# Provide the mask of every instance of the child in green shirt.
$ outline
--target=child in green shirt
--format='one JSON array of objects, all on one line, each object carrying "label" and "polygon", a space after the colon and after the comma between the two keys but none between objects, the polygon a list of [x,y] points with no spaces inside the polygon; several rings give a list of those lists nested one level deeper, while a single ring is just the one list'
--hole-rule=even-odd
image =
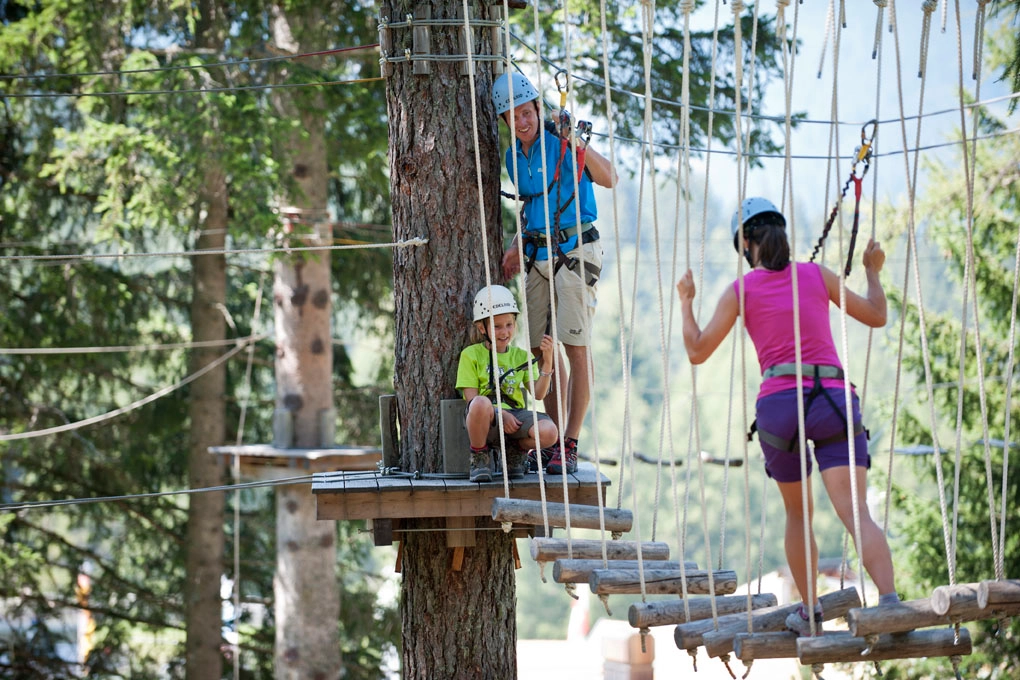
[{"label": "child in green shirt", "polygon": [[[522,478],[525,470],[525,459],[527,450],[553,446],[559,436],[556,426],[546,413],[537,413],[537,422],[527,402],[526,391],[541,399],[549,392],[553,367],[553,340],[546,334],[541,341],[542,356],[528,365],[528,351],[510,344],[515,333],[518,308],[512,292],[503,286],[495,285],[481,289],[475,296],[473,322],[483,341],[466,347],[460,355],[456,386],[467,402],[466,428],[470,439],[471,451],[469,479],[473,482],[488,482],[492,480],[492,466],[489,445],[500,441],[498,414],[508,443],[506,455],[508,477]],[[493,371],[493,343],[496,349],[498,371]]]}]

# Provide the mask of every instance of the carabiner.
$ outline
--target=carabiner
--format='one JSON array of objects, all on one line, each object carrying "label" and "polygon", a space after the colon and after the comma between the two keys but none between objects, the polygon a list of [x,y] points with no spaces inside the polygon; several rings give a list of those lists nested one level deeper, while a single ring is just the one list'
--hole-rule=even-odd
[{"label": "carabiner", "polygon": [[[870,161],[873,151],[873,145],[874,137],[877,132],[877,119],[872,119],[863,125],[861,131],[861,145],[856,148],[852,171],[852,176],[857,176],[857,170],[859,165],[863,163],[863,169],[860,175],[863,179],[870,165]],[[868,134],[869,125],[871,128],[871,135]]]},{"label": "carabiner", "polygon": [[561,75],[566,76],[568,71],[561,69],[554,74],[554,80],[560,95],[560,108],[565,109],[567,104],[568,90],[568,82],[561,83],[560,78]]}]

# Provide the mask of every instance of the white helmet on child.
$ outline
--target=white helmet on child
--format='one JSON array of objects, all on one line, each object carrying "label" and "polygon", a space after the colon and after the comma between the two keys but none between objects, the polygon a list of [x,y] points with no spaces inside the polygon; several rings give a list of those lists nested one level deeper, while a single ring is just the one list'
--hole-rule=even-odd
[{"label": "white helmet on child", "polygon": [[785,218],[776,206],[770,200],[760,197],[752,197],[744,200],[739,208],[734,214],[731,220],[734,248],[739,251],[739,228],[753,218],[765,215],[774,217],[781,226],[785,227]]},{"label": "white helmet on child", "polygon": [[490,317],[506,313],[520,314],[513,292],[501,285],[493,285],[480,289],[474,299],[473,309],[474,311],[473,318],[475,322],[484,320]]},{"label": "white helmet on child", "polygon": [[[504,74],[498,77],[492,86],[492,100],[497,116],[501,115],[507,111],[520,105],[539,98],[539,92],[523,74],[516,73]],[[510,93],[510,81],[511,77],[513,88],[513,103],[511,106]]]}]

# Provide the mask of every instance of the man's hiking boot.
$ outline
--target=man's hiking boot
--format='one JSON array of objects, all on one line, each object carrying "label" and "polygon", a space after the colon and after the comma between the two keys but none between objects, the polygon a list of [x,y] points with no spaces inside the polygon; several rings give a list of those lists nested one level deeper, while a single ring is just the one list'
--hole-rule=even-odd
[{"label": "man's hiking boot", "polygon": [[470,448],[470,457],[469,482],[490,482],[492,479],[492,471],[491,454],[489,448],[478,451]]},{"label": "man's hiking boot", "polygon": [[557,441],[550,449],[543,450],[543,454],[549,451],[550,457],[545,470],[550,474],[562,474],[564,471],[569,474],[574,474],[577,470],[577,447],[576,440],[566,439],[564,447],[562,449]]}]

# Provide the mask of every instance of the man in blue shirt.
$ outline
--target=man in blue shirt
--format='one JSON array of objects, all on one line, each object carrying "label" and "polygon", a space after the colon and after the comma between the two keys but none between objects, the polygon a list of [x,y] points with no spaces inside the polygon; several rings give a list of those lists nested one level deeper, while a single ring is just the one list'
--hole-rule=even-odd
[{"label": "man in blue shirt", "polygon": [[[554,321],[558,339],[564,345],[570,376],[564,381],[560,362],[555,362],[554,388],[544,400],[545,408],[564,435],[564,450],[555,447],[546,469],[552,474],[576,471],[577,441],[589,401],[591,325],[596,304],[597,282],[602,262],[602,251],[595,223],[597,212],[592,184],[613,187],[618,179],[611,162],[577,138],[575,151],[563,137],[544,127],[539,107],[539,94],[529,80],[519,73],[501,75],[493,85],[492,97],[495,111],[511,130],[513,143],[506,153],[506,167],[524,205],[522,224],[525,279],[530,347],[537,356],[542,336],[550,333]],[[516,238],[505,251],[501,266],[507,279],[520,272],[521,247]],[[565,383],[566,419],[557,410],[557,393]],[[555,297],[555,319],[550,308],[550,286]]]}]

